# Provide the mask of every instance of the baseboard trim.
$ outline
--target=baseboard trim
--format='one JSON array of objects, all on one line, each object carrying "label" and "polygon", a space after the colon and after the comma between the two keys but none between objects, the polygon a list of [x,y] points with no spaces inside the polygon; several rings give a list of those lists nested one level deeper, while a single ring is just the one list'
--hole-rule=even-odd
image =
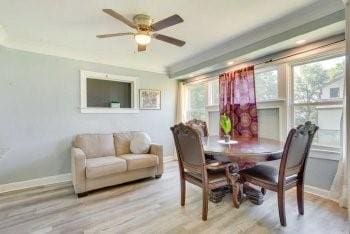
[{"label": "baseboard trim", "polygon": [[[71,182],[72,180],[71,173],[66,173],[68,174],[61,174],[59,175],[40,178],[24,181],[5,184],[0,185],[0,194],[3,193],[21,190],[33,188],[43,186],[55,185],[55,184]],[[329,189],[327,190],[312,186],[308,185],[304,185],[304,191],[311,194],[327,199],[331,200],[336,201],[335,199],[331,198]],[[174,157],[166,157],[168,159],[164,161],[167,162],[174,161]]]},{"label": "baseboard trim", "polygon": [[337,201],[330,196],[330,191],[325,189],[323,189],[316,187],[308,185],[304,185],[304,191],[307,193],[309,193],[323,198],[326,199],[334,201]]},{"label": "baseboard trim", "polygon": [[163,158],[163,162],[165,163],[168,162],[175,161],[175,160],[174,156],[166,156]]},{"label": "baseboard trim", "polygon": [[71,182],[72,181],[71,177],[71,173],[66,173],[68,174],[61,174],[59,175],[46,177],[29,180],[5,184],[0,185],[0,193],[4,193],[9,192],[21,190],[38,187],[43,186],[53,185],[55,184]]},{"label": "baseboard trim", "polygon": [[[43,186],[55,185],[55,184],[71,182],[72,178],[71,173],[66,173],[68,174],[61,174],[59,175],[40,178],[30,180],[11,183],[5,184],[0,184],[0,194],[3,193],[16,191],[33,188]],[[164,163],[173,161],[175,157],[171,156],[165,156],[164,159]]]}]

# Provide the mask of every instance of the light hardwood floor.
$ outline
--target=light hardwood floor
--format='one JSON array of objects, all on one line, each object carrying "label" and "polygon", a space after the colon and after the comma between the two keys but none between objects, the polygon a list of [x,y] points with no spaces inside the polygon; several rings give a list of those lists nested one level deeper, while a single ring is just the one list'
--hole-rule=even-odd
[{"label": "light hardwood floor", "polygon": [[149,179],[92,192],[86,197],[78,199],[74,194],[72,186],[68,184],[37,188],[20,192],[9,193],[0,195],[0,233],[137,233],[309,233],[313,234],[326,233],[330,234],[343,233],[349,233],[349,227],[346,218],[346,210],[339,208],[336,203],[305,193],[305,216],[298,216],[295,189],[287,192],[286,205],[288,227],[280,227],[275,193],[268,192],[263,205],[257,206],[247,201],[238,209],[232,207],[230,198],[227,194],[222,202],[217,204],[209,203],[209,209],[208,222],[201,221],[201,194],[200,189],[187,183],[186,207],[180,207],[178,167],[176,162],[167,162],[164,176],[160,179]]}]

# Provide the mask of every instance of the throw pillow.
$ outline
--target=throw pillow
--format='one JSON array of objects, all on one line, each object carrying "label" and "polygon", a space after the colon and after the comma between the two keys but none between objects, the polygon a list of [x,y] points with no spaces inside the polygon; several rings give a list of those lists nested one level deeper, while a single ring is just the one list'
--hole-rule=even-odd
[{"label": "throw pillow", "polygon": [[147,134],[143,132],[139,132],[141,133],[137,133],[132,139],[130,143],[130,151],[135,154],[144,154],[148,153],[151,145],[151,140],[148,134]]}]

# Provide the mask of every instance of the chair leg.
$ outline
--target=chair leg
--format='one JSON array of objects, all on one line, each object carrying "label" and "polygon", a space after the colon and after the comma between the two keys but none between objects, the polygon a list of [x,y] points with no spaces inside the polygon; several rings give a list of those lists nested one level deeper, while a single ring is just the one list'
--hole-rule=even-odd
[{"label": "chair leg", "polygon": [[231,186],[232,190],[232,197],[233,207],[238,208],[239,208],[240,204],[240,186],[239,175],[237,174],[230,174],[228,170],[226,171],[226,175],[228,179],[228,181]]},{"label": "chair leg", "polygon": [[238,179],[240,178],[237,176],[233,177],[231,177],[232,194],[233,207],[238,208],[240,207],[240,200],[241,194],[240,185],[241,185]]},{"label": "chair leg", "polygon": [[80,198],[84,197],[88,195],[88,192],[82,192],[84,193],[79,193],[77,194],[78,198]]},{"label": "chair leg", "polygon": [[282,226],[287,226],[286,220],[285,209],[285,195],[284,190],[280,190],[279,192],[278,190],[278,204],[279,212],[280,222]]},{"label": "chair leg", "polygon": [[298,182],[297,187],[297,194],[298,210],[300,215],[304,215],[304,188],[303,184],[299,184]]},{"label": "chair leg", "polygon": [[238,209],[240,206],[240,186],[239,182],[237,182],[233,185],[232,186],[232,191],[233,207],[234,207]]},{"label": "chair leg", "polygon": [[202,214],[202,220],[205,221],[207,220],[208,210],[208,190],[206,186],[203,186],[203,196],[202,200],[203,198]]},{"label": "chair leg", "polygon": [[186,189],[185,179],[182,178],[180,179],[181,183],[180,181],[181,185],[181,206],[184,206],[185,205]]}]

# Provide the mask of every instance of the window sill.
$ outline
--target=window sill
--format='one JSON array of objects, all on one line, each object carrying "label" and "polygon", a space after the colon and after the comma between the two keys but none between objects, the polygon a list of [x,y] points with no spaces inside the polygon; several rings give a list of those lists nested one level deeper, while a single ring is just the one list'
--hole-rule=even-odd
[{"label": "window sill", "polygon": [[80,107],[81,113],[92,113],[90,114],[96,113],[113,114],[117,113],[121,114],[130,113],[138,113],[139,111],[139,109],[133,108],[81,108]]},{"label": "window sill", "polygon": [[274,103],[284,102],[287,100],[283,99],[272,99],[268,100],[265,100],[257,101],[258,106],[259,104]]},{"label": "window sill", "polygon": [[218,112],[219,110],[219,105],[209,105],[205,107],[205,110],[208,112]]},{"label": "window sill", "polygon": [[[264,101],[257,102],[257,109],[266,109],[279,108],[281,104],[282,103],[286,101],[285,99],[276,99],[272,100]],[[219,105],[209,105],[205,108],[207,112],[218,112],[219,110]]]},{"label": "window sill", "polygon": [[312,149],[311,148],[309,157],[311,158],[327,160],[339,161],[341,158],[341,153],[335,149],[334,150],[328,149],[327,150],[323,149],[319,149],[315,148],[317,149]]}]

